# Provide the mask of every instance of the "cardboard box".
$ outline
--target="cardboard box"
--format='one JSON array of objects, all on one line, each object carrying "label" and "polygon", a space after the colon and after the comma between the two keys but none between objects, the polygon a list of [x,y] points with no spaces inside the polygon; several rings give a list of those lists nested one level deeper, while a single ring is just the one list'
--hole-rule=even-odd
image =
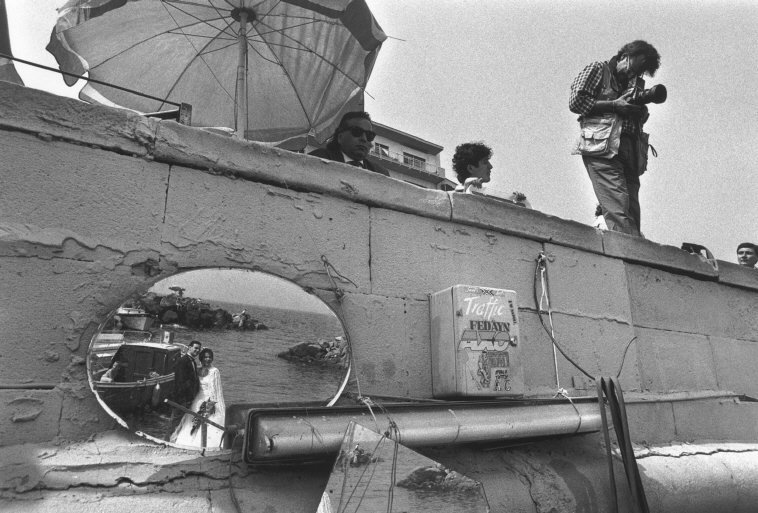
[{"label": "cardboard box", "polygon": [[523,365],[520,357],[518,311],[517,297],[515,291],[468,285],[456,285],[430,295],[431,351],[433,372],[432,377],[433,393],[436,398],[469,397],[521,397],[524,392]]}]

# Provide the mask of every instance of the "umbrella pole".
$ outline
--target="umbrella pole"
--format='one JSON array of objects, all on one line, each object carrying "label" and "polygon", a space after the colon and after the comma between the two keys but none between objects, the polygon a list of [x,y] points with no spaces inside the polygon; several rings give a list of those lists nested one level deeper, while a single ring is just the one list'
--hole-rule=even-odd
[{"label": "umbrella pole", "polygon": [[235,135],[237,138],[244,139],[247,122],[247,97],[246,90],[247,86],[246,82],[247,76],[246,72],[247,62],[247,39],[246,35],[247,29],[247,19],[248,13],[244,10],[240,10],[239,15],[239,21],[238,44],[239,49],[237,75],[237,85],[235,95]]}]

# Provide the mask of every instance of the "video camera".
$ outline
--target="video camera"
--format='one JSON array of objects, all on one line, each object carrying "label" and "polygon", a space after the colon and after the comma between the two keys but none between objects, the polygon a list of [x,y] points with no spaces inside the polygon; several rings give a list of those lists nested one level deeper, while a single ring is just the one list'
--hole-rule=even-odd
[{"label": "video camera", "polygon": [[645,89],[645,80],[639,76],[634,79],[632,86],[633,93],[631,97],[628,101],[633,104],[640,105],[651,103],[659,104],[664,102],[667,98],[667,91],[664,85],[660,84],[655,85],[649,89]]}]

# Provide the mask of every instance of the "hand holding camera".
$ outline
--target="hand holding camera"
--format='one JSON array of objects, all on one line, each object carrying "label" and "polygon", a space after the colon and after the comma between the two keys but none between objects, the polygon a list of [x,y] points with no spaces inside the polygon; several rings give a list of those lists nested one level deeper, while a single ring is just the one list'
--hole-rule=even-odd
[{"label": "hand holding camera", "polygon": [[627,117],[635,115],[640,115],[642,111],[642,106],[631,102],[634,94],[633,90],[628,91],[618,98],[612,101],[612,111]]}]

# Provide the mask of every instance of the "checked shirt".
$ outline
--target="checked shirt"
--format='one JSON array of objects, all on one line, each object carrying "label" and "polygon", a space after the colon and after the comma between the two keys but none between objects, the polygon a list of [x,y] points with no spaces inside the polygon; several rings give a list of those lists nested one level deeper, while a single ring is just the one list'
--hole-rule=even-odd
[{"label": "checked shirt", "polygon": [[[602,87],[602,79],[604,62],[597,61],[592,63],[585,67],[582,71],[575,79],[571,86],[571,93],[569,103],[569,109],[573,112],[581,116],[587,116],[594,105],[598,96],[600,95]],[[627,117],[621,117],[622,125],[622,133],[638,134],[640,130],[640,123],[635,119]],[[612,77],[611,84],[617,90],[616,81]]]}]

